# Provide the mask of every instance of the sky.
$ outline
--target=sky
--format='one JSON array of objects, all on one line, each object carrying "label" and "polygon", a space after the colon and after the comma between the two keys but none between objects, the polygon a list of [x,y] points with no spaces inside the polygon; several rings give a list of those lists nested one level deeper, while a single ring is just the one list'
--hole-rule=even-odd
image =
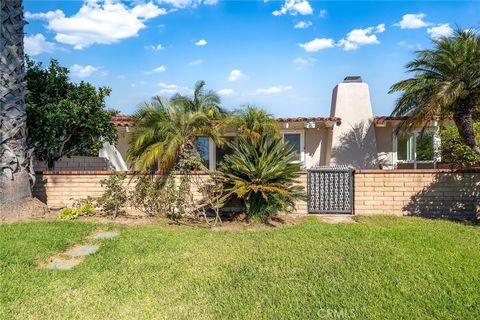
[{"label": "sky", "polygon": [[329,116],[332,89],[348,75],[359,75],[369,85],[374,115],[390,115],[397,95],[388,94],[389,86],[409,76],[403,67],[414,57],[416,50],[432,48],[431,39],[451,35],[455,28],[480,28],[480,1],[318,1],[296,0],[272,1],[186,0],[90,1],[44,1],[24,0],[24,11],[28,24],[25,28],[25,49],[32,59],[48,64],[51,58],[59,59],[60,64],[69,68],[72,82],[87,81],[97,86],[107,86],[112,88],[111,96],[107,98],[107,106],[124,114],[132,114],[141,103],[156,95],[168,97],[175,93],[190,94],[196,81],[205,80],[208,88],[219,92],[224,107],[232,110],[248,104],[264,108],[277,117],[296,117]]}]

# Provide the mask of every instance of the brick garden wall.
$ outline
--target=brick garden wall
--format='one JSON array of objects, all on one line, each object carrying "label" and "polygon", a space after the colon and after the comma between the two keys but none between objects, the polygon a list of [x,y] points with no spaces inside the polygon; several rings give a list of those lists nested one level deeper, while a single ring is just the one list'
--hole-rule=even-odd
[{"label": "brick garden wall", "polygon": [[[354,182],[355,199],[354,204],[354,214],[381,214],[462,217],[472,217],[480,210],[480,169],[470,169],[461,171],[439,170],[356,170]],[[102,188],[99,184],[100,180],[108,177],[111,171],[87,171],[79,172],[65,171],[63,172],[46,172],[37,174],[37,180],[33,192],[35,196],[52,207],[61,207],[70,206],[75,199],[83,198],[89,196],[98,196],[102,194]],[[307,203],[301,200],[297,204],[296,213],[307,213]],[[300,176],[299,183],[306,187],[307,183],[307,174],[303,172]]]},{"label": "brick garden wall", "polygon": [[[35,185],[33,189],[33,195],[45,203],[51,208],[61,208],[71,206],[74,200],[90,196],[95,197],[100,196],[103,192],[103,188],[99,185],[100,180],[107,178],[113,172],[109,171],[60,171],[58,172],[49,172],[37,173]],[[298,201],[296,208],[297,213],[307,213],[307,205],[305,201]],[[306,173],[301,173],[299,181],[301,185],[306,186],[307,182],[307,177]],[[128,185],[133,189],[135,185],[133,181]],[[200,197],[199,193],[193,192],[196,198]],[[131,176],[130,172],[126,180],[129,181]],[[201,178],[208,177],[205,175],[200,175]]]},{"label": "brick garden wall", "polygon": [[453,217],[462,218],[475,216],[480,208],[480,168],[461,170],[357,170],[355,174],[355,214],[379,214],[412,215],[435,217]]}]

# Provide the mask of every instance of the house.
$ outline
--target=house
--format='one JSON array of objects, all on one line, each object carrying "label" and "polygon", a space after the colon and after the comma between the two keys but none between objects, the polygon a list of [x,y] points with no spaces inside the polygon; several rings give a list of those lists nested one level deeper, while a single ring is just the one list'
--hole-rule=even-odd
[{"label": "house", "polygon": [[[422,136],[417,132],[405,134],[395,132],[404,117],[380,116],[373,115],[368,84],[362,81],[361,77],[353,76],[347,77],[333,89],[330,115],[325,117],[278,118],[277,121],[282,135],[285,140],[293,145],[298,154],[298,161],[303,169],[308,169],[313,166],[336,165],[346,165],[358,168],[379,168],[384,169],[407,168],[434,168],[440,160],[440,141],[438,133],[438,123],[432,121]],[[213,141],[206,137],[199,137],[199,150],[205,163],[210,170],[215,170],[217,164],[221,161],[227,150],[216,147]],[[118,141],[116,147],[120,155],[125,159],[128,149],[128,135],[134,124],[134,120],[131,116],[117,115],[112,119],[118,131]],[[228,137],[236,134],[227,130],[224,134]]]}]

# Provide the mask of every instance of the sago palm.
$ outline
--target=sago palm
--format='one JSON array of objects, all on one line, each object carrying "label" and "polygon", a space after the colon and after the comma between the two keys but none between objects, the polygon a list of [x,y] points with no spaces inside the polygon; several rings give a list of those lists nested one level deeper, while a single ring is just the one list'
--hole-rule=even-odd
[{"label": "sago palm", "polygon": [[296,154],[290,146],[284,143],[278,138],[273,138],[263,135],[258,140],[243,136],[239,138],[238,142],[230,145],[233,150],[232,154],[226,156],[220,167],[220,171],[213,176],[225,186],[223,200],[234,198],[240,198],[243,202],[249,216],[259,216],[263,218],[273,215],[280,211],[295,208],[295,200],[304,198],[303,188],[296,183],[300,168],[298,164],[293,163],[296,158]]},{"label": "sago palm", "polygon": [[31,180],[33,173],[30,166],[31,154],[27,149],[26,105],[24,99],[25,92],[24,73],[24,31],[23,7],[21,0],[2,0],[0,11],[1,28],[0,37],[0,203],[12,203],[31,196]]},{"label": "sago palm", "polygon": [[232,115],[230,123],[237,128],[239,134],[258,140],[261,137],[265,135],[272,137],[280,137],[280,132],[279,127],[277,122],[272,115],[268,113],[263,109],[250,106],[247,106],[242,109],[236,110]]},{"label": "sago palm", "polygon": [[203,80],[196,82],[193,94],[193,96],[182,95],[177,93],[171,99],[172,104],[179,106],[183,108],[188,112],[202,112],[206,114],[210,119],[217,119],[222,118],[225,114],[224,110],[220,106],[221,99],[217,93],[213,91],[205,89],[205,83]]},{"label": "sago palm", "polygon": [[473,118],[480,110],[480,38],[476,30],[455,31],[454,36],[433,40],[434,49],[418,51],[416,59],[406,65],[406,69],[415,74],[412,78],[396,83],[390,88],[390,92],[402,92],[396,104],[393,115],[408,115],[409,117],[402,125],[400,129],[410,130],[420,126],[426,127],[429,121],[437,118],[440,120],[453,119],[457,127],[463,142],[475,152],[480,155],[480,151],[475,136],[473,128]]},{"label": "sago palm", "polygon": [[156,169],[163,172],[171,170],[179,160],[188,152],[196,152],[196,138],[199,136],[207,136],[212,138],[216,142],[221,144],[222,140],[220,134],[220,124],[213,123],[209,117],[205,112],[192,110],[188,111],[181,106],[172,104],[160,97],[154,97],[151,102],[145,104],[140,107],[136,115],[137,120],[130,137],[130,149],[128,155],[129,162],[133,165],[136,170],[145,171]]}]

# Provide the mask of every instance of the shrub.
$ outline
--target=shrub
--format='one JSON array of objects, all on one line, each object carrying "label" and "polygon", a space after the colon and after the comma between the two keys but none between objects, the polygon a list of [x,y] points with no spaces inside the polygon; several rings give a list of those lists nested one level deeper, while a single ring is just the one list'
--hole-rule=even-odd
[{"label": "shrub", "polygon": [[[450,163],[459,166],[471,166],[476,165],[480,163],[480,156],[476,155],[468,146],[463,143],[459,135],[457,127],[452,126],[442,129],[441,134],[441,138],[442,142],[441,146],[442,162]],[[480,123],[474,123],[474,128],[476,135],[477,141],[480,141]]]},{"label": "shrub", "polygon": [[62,209],[59,213],[59,218],[63,220],[72,220],[77,218],[81,216],[89,216],[94,215],[95,211],[95,209],[93,205],[89,203],[86,203],[76,208],[66,208]]},{"label": "shrub", "polygon": [[104,192],[101,197],[97,198],[97,204],[102,207],[104,213],[108,215],[112,215],[116,218],[119,214],[124,212],[127,202],[128,198],[128,192],[125,183],[126,175],[122,174],[114,173],[107,178],[100,181],[100,185],[105,188]]},{"label": "shrub", "polygon": [[237,144],[229,144],[234,153],[226,156],[220,167],[220,172],[213,178],[220,180],[224,185],[224,193],[222,197],[230,199],[237,197],[242,200],[249,218],[258,215],[263,221],[281,211],[290,212],[295,206],[295,201],[306,197],[302,187],[295,184],[301,165],[293,163],[297,156],[292,147],[284,143],[281,139],[262,136],[258,140],[245,137],[240,137]]}]

